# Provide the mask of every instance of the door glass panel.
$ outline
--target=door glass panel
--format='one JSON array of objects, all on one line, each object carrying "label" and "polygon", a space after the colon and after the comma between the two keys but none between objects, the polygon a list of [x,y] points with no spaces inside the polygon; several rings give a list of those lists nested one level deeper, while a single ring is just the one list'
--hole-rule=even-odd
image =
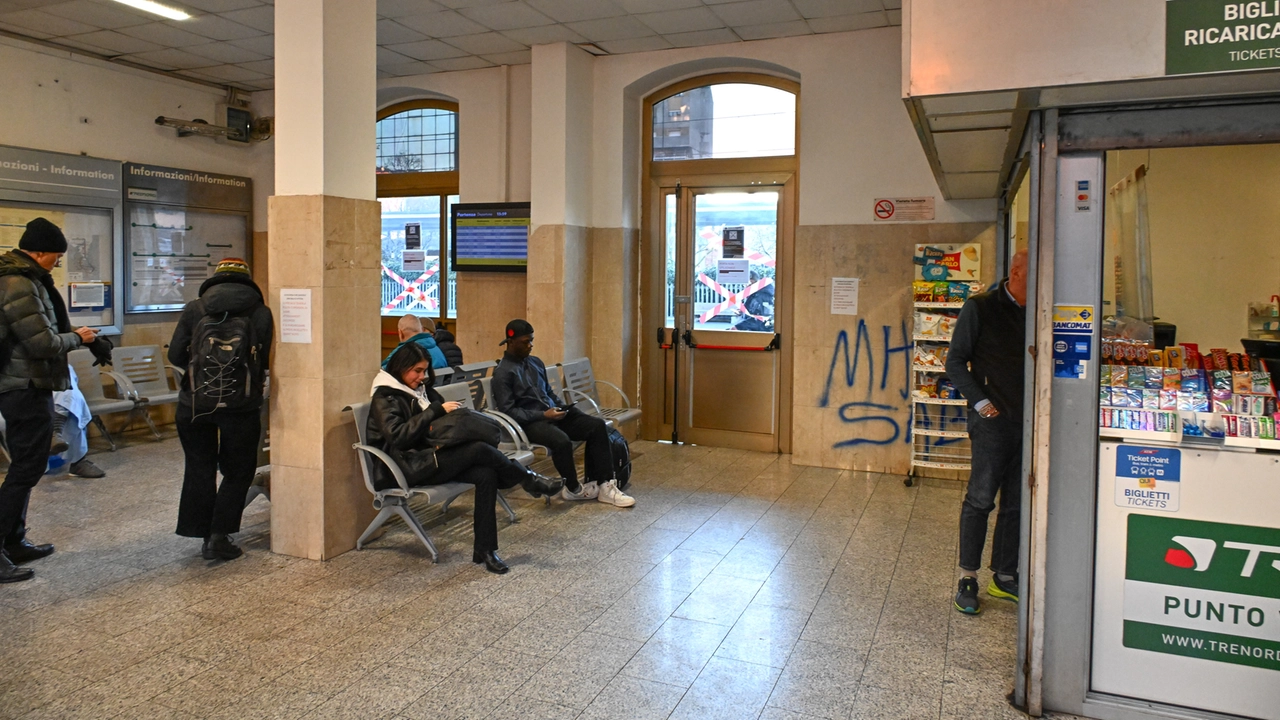
[{"label": "door glass panel", "polygon": [[[778,191],[759,191],[748,193],[716,193],[700,194],[695,197],[693,252],[694,329],[773,332],[775,295],[774,281],[776,270]],[[742,228],[743,244],[741,255],[731,251],[732,258],[724,255],[725,228]]]},{"label": "door glass panel", "polygon": [[[440,296],[441,203],[440,196],[427,196],[384,198],[379,200],[382,206],[382,273],[381,314],[385,316],[397,316],[409,313],[434,318],[439,316]],[[406,265],[406,239],[410,225],[417,225],[420,238],[418,249],[408,248],[409,258]]]},{"label": "door glass panel", "polygon": [[677,244],[676,225],[676,196],[673,192],[665,196],[664,224],[665,228],[665,306],[666,310],[665,323],[665,328],[675,328],[675,308],[674,304],[676,269],[676,248]]},{"label": "door glass panel", "polygon": [[652,160],[658,161],[795,155],[796,95],[787,91],[767,86],[744,83],[725,83],[690,89],[653,104]]},{"label": "door glass panel", "polygon": [[459,202],[459,195],[449,195],[447,199],[447,206],[442,219],[442,230],[447,240],[442,262],[448,263],[447,282],[447,318],[456,319],[457,315],[456,292],[456,271],[449,259],[452,255],[452,245],[453,239],[449,219],[452,215],[452,206]]}]

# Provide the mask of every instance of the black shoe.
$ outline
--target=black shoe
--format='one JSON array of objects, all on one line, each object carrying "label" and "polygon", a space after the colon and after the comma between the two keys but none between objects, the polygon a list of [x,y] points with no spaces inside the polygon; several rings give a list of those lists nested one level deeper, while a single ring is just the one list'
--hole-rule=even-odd
[{"label": "black shoe", "polygon": [[86,458],[84,458],[79,461],[71,465],[69,469],[70,474],[77,477],[93,479],[105,477],[107,473]]},{"label": "black shoe", "polygon": [[22,564],[43,558],[52,554],[56,548],[51,544],[34,545],[29,541],[25,539],[15,544],[5,544],[3,552],[13,564]]},{"label": "black shoe", "polygon": [[55,433],[52,437],[50,448],[50,455],[57,455],[66,452],[69,448],[69,444],[60,433]]},{"label": "black shoe", "polygon": [[228,538],[227,534],[214,533],[204,543],[202,547],[202,557],[207,560],[230,560],[235,559],[243,555],[243,551]]},{"label": "black shoe", "polygon": [[559,479],[552,479],[531,471],[529,471],[526,478],[521,484],[523,489],[534,498],[538,498],[544,496],[552,496],[559,492],[563,486],[563,480]]},{"label": "black shoe", "polygon": [[1017,576],[1006,581],[995,575],[992,580],[987,589],[988,595],[995,598],[1005,599],[1010,600],[1016,604],[1019,600],[1019,582]]},{"label": "black shoe", "polygon": [[506,574],[510,569],[497,554],[496,551],[482,552],[473,552],[473,563],[479,564],[483,563],[488,572],[496,574]]},{"label": "black shoe", "polygon": [[33,578],[34,572],[32,569],[19,567],[12,562],[4,553],[0,553],[0,584],[20,582]]},{"label": "black shoe", "polygon": [[965,614],[976,615],[980,613],[981,609],[978,597],[978,585],[976,577],[965,576],[960,579],[957,593],[954,600],[954,604],[957,610]]}]

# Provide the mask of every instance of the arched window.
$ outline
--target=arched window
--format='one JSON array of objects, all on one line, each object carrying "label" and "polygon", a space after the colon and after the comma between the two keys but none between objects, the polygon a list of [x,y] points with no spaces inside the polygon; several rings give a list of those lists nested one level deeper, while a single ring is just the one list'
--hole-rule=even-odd
[{"label": "arched window", "polygon": [[718,83],[687,89],[654,103],[652,121],[652,161],[785,156],[795,155],[796,95],[784,89],[755,83]]},{"label": "arched window", "polygon": [[377,192],[382,206],[382,285],[381,314],[385,316],[415,315],[440,319],[456,317],[455,273],[449,265],[450,248],[449,207],[458,201],[458,104],[435,100],[416,100],[396,104],[379,111],[376,129]]}]

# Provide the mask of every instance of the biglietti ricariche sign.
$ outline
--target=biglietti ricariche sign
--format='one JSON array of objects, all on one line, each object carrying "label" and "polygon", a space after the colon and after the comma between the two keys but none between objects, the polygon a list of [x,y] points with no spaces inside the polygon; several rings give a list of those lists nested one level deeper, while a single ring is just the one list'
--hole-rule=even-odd
[{"label": "biglietti ricariche sign", "polygon": [[1166,74],[1171,75],[1280,67],[1280,0],[1267,0],[1251,2],[1226,2],[1222,0],[1168,0],[1166,4]]},{"label": "biglietti ricariche sign", "polygon": [[1280,529],[1187,520],[1170,517],[1133,514],[1129,516],[1123,608],[1123,645],[1131,648],[1280,671]]}]

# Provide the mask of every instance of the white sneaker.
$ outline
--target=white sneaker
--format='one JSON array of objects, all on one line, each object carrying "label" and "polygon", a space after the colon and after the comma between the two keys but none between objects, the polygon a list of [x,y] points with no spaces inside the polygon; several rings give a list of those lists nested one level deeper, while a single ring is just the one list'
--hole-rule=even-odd
[{"label": "white sneaker", "polygon": [[597,499],[599,492],[599,488],[597,482],[588,482],[580,484],[580,490],[576,493],[569,490],[567,485],[562,489],[561,494],[562,499],[576,501]]},{"label": "white sneaker", "polygon": [[616,480],[611,479],[599,488],[597,500],[602,503],[610,504],[620,508],[630,507],[635,504],[635,499],[627,495],[616,486]]}]

